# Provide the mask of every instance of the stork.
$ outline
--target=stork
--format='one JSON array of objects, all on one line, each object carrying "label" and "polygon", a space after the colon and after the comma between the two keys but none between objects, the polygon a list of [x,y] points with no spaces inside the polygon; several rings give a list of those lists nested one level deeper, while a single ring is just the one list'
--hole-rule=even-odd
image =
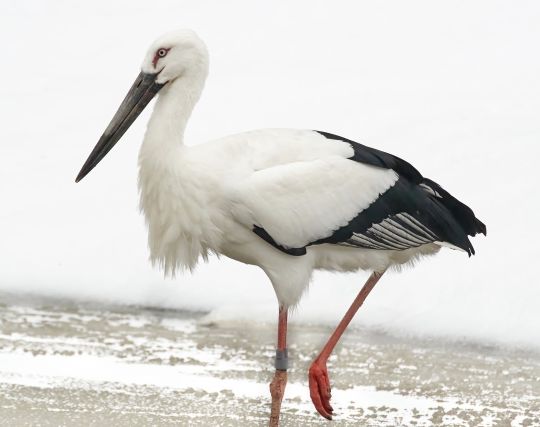
[{"label": "stork", "polygon": [[272,400],[270,426],[278,425],[281,405],[287,380],[287,314],[299,301],[315,269],[344,272],[366,270],[372,274],[308,371],[310,395],[317,412],[329,420],[333,414],[327,360],[342,334],[365,299],[387,269],[412,263],[419,258],[435,254],[444,246],[475,254],[468,236],[486,232],[486,228],[469,207],[457,200],[434,181],[424,177],[412,165],[398,157],[331,133],[312,130],[268,129],[251,131],[192,146],[184,146],[184,134],[187,122],[201,94],[207,76],[209,59],[205,43],[191,30],[180,30],[160,36],[150,47],[143,60],[140,73],[76,178],[76,183],[86,176],[114,146],[150,101],[158,95],[139,153],[139,177],[140,207],[146,218],[151,262],[170,274],[183,269],[192,270],[201,258],[205,260],[211,254],[220,254],[243,263],[258,266],[266,273],[274,289],[279,306],[275,374],[270,386]]}]

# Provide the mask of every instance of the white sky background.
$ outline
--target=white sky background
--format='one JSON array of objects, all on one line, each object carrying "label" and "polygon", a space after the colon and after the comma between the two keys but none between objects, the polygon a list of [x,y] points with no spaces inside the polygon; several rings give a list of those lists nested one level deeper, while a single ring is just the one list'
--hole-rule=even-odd
[{"label": "white sky background", "polygon": [[[537,279],[539,149],[540,123],[540,6],[537,2],[455,1],[294,1],[192,1],[44,2],[4,1],[0,7],[0,33],[2,41],[0,92],[0,289],[11,292],[194,309],[214,309],[215,319],[254,318],[274,321],[277,308],[272,288],[261,271],[224,259],[200,266],[195,275],[183,275],[167,281],[147,263],[146,230],[138,209],[136,157],[150,109],[146,110],[106,159],[79,185],[73,179],[136,76],[148,44],[164,31],[185,27],[194,28],[208,44],[212,65],[206,89],[189,125],[186,137],[188,145],[253,128],[284,127],[316,129],[337,133],[403,157],[470,206],[488,226],[488,238],[475,238],[476,258],[448,250],[400,274],[390,274],[379,283],[355,321],[392,331],[540,346],[540,286]],[[318,274],[292,321],[336,324],[366,278],[366,273],[343,275]]]}]

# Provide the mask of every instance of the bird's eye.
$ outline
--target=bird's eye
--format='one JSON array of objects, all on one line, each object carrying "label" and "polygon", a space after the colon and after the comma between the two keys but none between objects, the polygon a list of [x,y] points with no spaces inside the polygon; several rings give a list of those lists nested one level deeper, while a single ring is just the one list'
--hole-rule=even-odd
[{"label": "bird's eye", "polygon": [[168,51],[167,49],[161,48],[157,51],[157,54],[160,58],[165,57]]}]

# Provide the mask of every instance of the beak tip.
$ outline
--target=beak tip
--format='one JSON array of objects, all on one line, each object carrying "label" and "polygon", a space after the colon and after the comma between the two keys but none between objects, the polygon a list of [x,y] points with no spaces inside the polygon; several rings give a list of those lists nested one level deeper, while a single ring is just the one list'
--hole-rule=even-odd
[{"label": "beak tip", "polygon": [[82,169],[79,173],[75,179],[75,183],[77,183],[81,181],[87,174],[87,172]]}]

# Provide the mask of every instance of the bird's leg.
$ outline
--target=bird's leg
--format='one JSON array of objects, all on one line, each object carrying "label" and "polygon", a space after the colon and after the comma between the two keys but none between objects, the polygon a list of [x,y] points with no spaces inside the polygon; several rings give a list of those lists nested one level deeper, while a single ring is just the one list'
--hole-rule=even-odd
[{"label": "bird's leg", "polygon": [[274,378],[270,384],[270,391],[272,399],[269,427],[278,427],[279,425],[280,410],[287,380],[288,357],[286,344],[287,330],[287,320],[288,308],[281,305],[279,310],[278,331],[278,340],[276,353],[275,366],[276,369]]},{"label": "bird's leg", "polygon": [[331,420],[333,413],[333,407],[330,405],[331,389],[326,364],[329,357],[340,338],[352,319],[384,272],[380,273],[374,272],[369,278],[337,327],[325,345],[320,353],[310,366],[308,374],[309,380],[310,395],[315,407],[320,414],[327,419]]}]

